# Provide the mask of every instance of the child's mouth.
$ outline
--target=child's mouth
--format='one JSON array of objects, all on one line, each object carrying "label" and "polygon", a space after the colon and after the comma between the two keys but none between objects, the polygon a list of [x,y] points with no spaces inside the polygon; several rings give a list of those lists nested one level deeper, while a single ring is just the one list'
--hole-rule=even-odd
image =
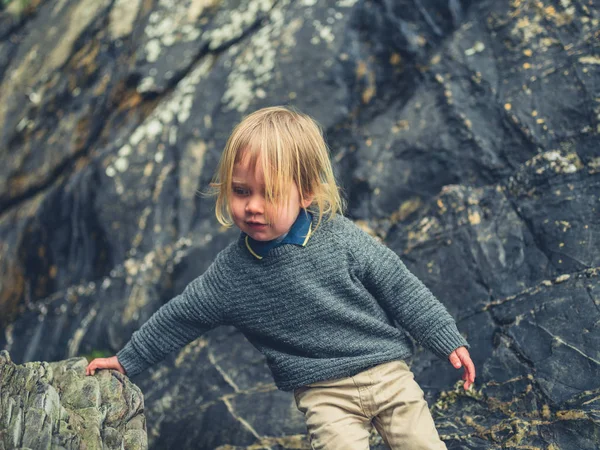
[{"label": "child's mouth", "polygon": [[267,226],[266,224],[255,222],[247,222],[247,225],[252,229],[256,230],[260,230],[266,228]]}]

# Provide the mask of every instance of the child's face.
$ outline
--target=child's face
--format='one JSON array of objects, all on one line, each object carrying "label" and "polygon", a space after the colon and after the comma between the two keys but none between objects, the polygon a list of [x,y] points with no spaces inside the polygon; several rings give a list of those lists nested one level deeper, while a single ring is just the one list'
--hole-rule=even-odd
[{"label": "child's face", "polygon": [[[265,202],[265,188],[263,171],[260,163],[256,164],[254,168],[251,167],[250,160],[244,152],[239,162],[234,165],[230,206],[233,220],[237,227],[254,239],[260,241],[266,241],[274,239],[288,232],[299,214],[301,208],[305,208],[310,205],[312,198],[305,199],[304,204],[300,202],[299,192],[296,185],[292,185],[287,200],[282,203],[275,217],[273,209]],[[272,221],[267,224],[266,213]]]}]

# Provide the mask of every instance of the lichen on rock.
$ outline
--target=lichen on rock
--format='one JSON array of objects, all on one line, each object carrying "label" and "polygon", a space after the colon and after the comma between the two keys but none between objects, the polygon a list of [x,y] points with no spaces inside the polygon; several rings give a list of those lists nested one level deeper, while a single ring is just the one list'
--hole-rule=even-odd
[{"label": "lichen on rock", "polygon": [[19,365],[13,363],[8,352],[3,350],[0,355],[0,448],[61,449],[71,450],[88,449],[118,449],[139,450],[148,449],[143,397],[141,391],[123,375],[115,371],[101,370],[93,376],[85,376],[86,358],[76,358],[55,362],[31,362]]}]

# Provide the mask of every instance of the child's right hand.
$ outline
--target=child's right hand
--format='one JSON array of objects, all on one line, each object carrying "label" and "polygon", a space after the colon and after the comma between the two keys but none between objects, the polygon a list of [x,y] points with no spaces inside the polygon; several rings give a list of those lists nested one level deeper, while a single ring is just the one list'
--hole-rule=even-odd
[{"label": "child's right hand", "polygon": [[123,374],[126,374],[125,370],[118,360],[116,356],[106,358],[97,358],[91,361],[86,368],[86,375],[93,375],[97,369],[114,369],[118,371]]},{"label": "child's right hand", "polygon": [[476,373],[475,372],[475,367],[473,363],[469,353],[466,347],[462,346],[453,351],[449,356],[449,360],[452,365],[457,369],[464,366],[464,372],[462,378],[464,381],[464,389],[467,390],[472,386],[475,380]]}]

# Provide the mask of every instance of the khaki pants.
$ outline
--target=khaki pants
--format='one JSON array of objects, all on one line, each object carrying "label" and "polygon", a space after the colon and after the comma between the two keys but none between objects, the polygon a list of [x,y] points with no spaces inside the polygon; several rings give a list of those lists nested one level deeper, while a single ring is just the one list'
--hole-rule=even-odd
[{"label": "khaki pants", "polygon": [[339,450],[369,449],[369,436],[373,424],[391,450],[405,449],[416,450],[446,449],[445,444],[440,440],[423,394],[407,364],[403,361],[397,360],[378,365],[350,377],[312,383],[294,390],[294,395],[298,409],[304,414],[312,449]]}]

